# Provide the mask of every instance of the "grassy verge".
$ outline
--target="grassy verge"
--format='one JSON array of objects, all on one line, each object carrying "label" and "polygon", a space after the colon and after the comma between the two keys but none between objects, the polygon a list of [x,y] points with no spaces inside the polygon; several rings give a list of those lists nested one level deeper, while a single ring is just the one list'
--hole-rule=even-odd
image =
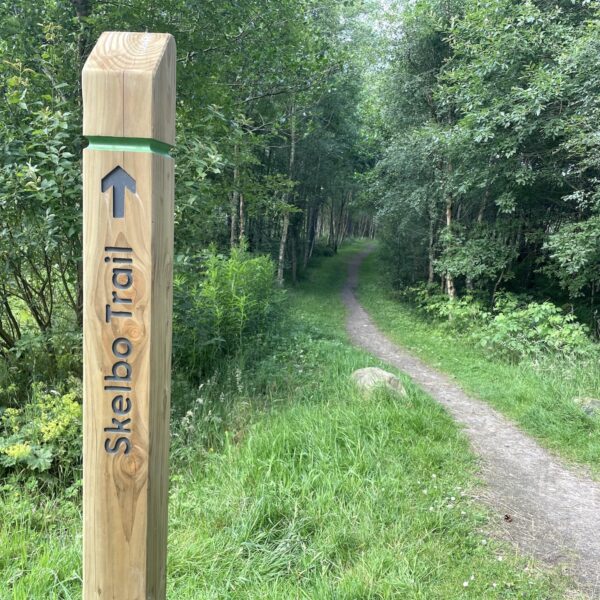
[{"label": "grassy verge", "polygon": [[[471,499],[475,464],[462,435],[438,404],[407,383],[408,397],[400,398],[382,390],[364,398],[348,380],[352,370],[378,362],[348,344],[343,329],[344,312],[338,296],[351,247],[333,259],[324,259],[301,287],[290,294],[290,310],[283,333],[264,343],[260,359],[238,359],[224,366],[220,375],[196,391],[192,408],[177,413],[172,456],[168,598],[176,599],[358,599],[560,598],[566,582],[515,555],[514,550],[486,537],[486,515]],[[77,496],[43,500],[37,491],[4,487],[0,505],[0,598],[23,599],[80,598],[80,517]]]},{"label": "grassy verge", "polygon": [[358,294],[361,302],[381,329],[394,341],[413,351],[429,363],[450,375],[466,390],[497,408],[521,425],[523,429],[535,436],[542,444],[566,458],[589,467],[593,475],[600,478],[600,418],[588,416],[573,400],[578,397],[600,397],[600,372],[595,368],[556,361],[542,366],[523,361],[516,366],[486,356],[485,350],[467,339],[445,330],[443,326],[428,319],[411,307],[393,298],[380,257],[375,253],[368,257],[362,267]]}]

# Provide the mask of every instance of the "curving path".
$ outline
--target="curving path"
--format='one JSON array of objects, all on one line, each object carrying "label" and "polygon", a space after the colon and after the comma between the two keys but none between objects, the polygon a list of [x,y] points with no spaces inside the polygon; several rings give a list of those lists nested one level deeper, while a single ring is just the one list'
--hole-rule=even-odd
[{"label": "curving path", "polygon": [[[592,598],[600,598],[600,485],[584,474],[569,468],[490,406],[469,396],[449,378],[390,341],[380,332],[355,297],[360,264],[373,249],[369,248],[351,258],[347,281],[343,291],[343,300],[348,309],[347,329],[353,342],[384,361],[403,371],[431,396],[443,405],[464,430],[482,463],[482,477],[486,484],[482,498],[497,515],[504,535],[525,551],[549,563],[564,565]],[[510,515],[510,520],[505,520],[505,515]]]}]

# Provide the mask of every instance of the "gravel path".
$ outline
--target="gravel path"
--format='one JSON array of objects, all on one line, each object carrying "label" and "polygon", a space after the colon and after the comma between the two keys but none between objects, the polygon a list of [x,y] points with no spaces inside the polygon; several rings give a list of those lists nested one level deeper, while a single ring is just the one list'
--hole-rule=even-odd
[{"label": "gravel path", "polygon": [[503,535],[515,543],[525,552],[530,553],[550,564],[561,564],[574,576],[589,596],[600,599],[600,485],[586,475],[566,466],[506,418],[483,402],[470,397],[449,378],[390,341],[379,331],[355,297],[360,264],[372,249],[368,249],[353,257],[349,265],[348,279],[343,291],[343,299],[348,309],[347,328],[353,342],[384,361],[408,374],[419,386],[444,406],[469,437],[472,447],[481,459],[482,469],[481,475],[486,484],[482,498],[497,515]]}]

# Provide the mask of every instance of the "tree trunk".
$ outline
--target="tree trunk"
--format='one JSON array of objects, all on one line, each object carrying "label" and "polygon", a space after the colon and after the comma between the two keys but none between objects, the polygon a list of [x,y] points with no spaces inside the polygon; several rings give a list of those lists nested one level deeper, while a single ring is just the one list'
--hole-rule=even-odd
[{"label": "tree trunk", "polygon": [[292,281],[294,285],[297,283],[297,256],[296,231],[294,230],[291,237],[291,246],[290,250],[291,252],[292,274]]},{"label": "tree trunk", "polygon": [[352,191],[348,191],[348,195],[342,202],[340,210],[340,216],[338,226],[338,232],[337,237],[336,248],[343,243],[348,229],[349,223],[349,210],[347,210],[347,206],[351,205],[352,197]]},{"label": "tree trunk", "polygon": [[[452,276],[448,273],[446,273],[446,287],[447,293],[450,299],[456,299],[456,292],[454,280]],[[446,227],[450,230],[452,223],[452,198],[448,197],[446,205]]]},{"label": "tree trunk", "polygon": [[290,179],[293,179],[293,172],[295,160],[296,146],[296,125],[295,106],[293,103],[292,108],[290,130],[290,147],[289,170],[289,175]]},{"label": "tree trunk", "polygon": [[434,270],[435,250],[435,225],[433,211],[430,210],[429,219],[429,236],[428,259],[428,284],[433,284],[435,276]]},{"label": "tree trunk", "polygon": [[331,203],[330,217],[329,230],[329,246],[334,249],[335,253],[337,250],[335,243],[335,239],[334,216],[334,204],[332,198]]},{"label": "tree trunk", "polygon": [[[278,262],[277,283],[281,288],[283,285],[284,277],[285,252],[290,220],[290,213],[286,211],[284,215],[283,225],[280,243]],[[292,104],[291,114],[290,145],[289,170],[288,174],[291,181],[293,178],[293,174],[296,148],[295,105]],[[286,194],[286,201],[289,205],[290,195]]]},{"label": "tree trunk", "polygon": [[484,197],[479,210],[477,218],[477,223],[480,224],[483,222],[483,219],[485,211],[487,205],[487,201],[489,196],[489,188],[486,187],[486,189],[484,193]]},{"label": "tree trunk", "polygon": [[238,187],[239,183],[239,146],[236,142],[234,150],[234,160],[233,183],[233,190],[231,194],[231,198],[230,217],[231,221],[230,226],[230,245],[232,248],[236,246],[238,238],[237,235],[237,224],[239,209],[239,200],[240,196]]},{"label": "tree trunk", "polygon": [[320,211],[320,207],[315,208],[315,215],[313,218],[313,226],[311,238],[309,246],[308,254],[308,258],[305,264],[308,264],[308,262],[312,256],[317,236],[317,232],[319,231]]},{"label": "tree trunk", "polygon": [[289,225],[289,221],[290,217],[289,212],[285,212],[283,220],[283,224],[280,242],[278,259],[277,282],[278,286],[282,288],[284,279],[283,277],[284,273],[285,251],[287,239]]},{"label": "tree trunk", "polygon": [[432,264],[435,262],[435,211],[433,206],[433,202],[430,202],[428,207],[429,221],[429,237],[428,260],[428,267],[427,282],[430,286],[435,280],[435,272]]},{"label": "tree trunk", "polygon": [[303,261],[303,269],[306,269],[308,264],[311,245],[311,242],[314,235],[314,216],[315,210],[310,206],[308,210],[307,221],[306,239],[305,241]]},{"label": "tree trunk", "polygon": [[244,202],[244,197],[242,193],[240,193],[239,198],[239,242],[242,247],[245,243],[245,225]]}]

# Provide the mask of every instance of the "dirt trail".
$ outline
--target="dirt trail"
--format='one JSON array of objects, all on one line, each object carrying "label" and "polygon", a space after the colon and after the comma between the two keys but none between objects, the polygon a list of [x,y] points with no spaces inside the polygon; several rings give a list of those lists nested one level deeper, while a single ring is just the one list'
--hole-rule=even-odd
[{"label": "dirt trail", "polygon": [[[469,396],[447,377],[390,341],[378,330],[355,296],[360,264],[372,249],[368,249],[353,257],[349,266],[348,279],[343,291],[343,299],[348,309],[347,328],[354,343],[407,374],[430,395],[442,404],[463,428],[474,450],[481,457],[482,477],[486,484],[482,498],[497,514],[503,534],[523,550],[549,563],[564,565],[592,598],[600,598],[600,485],[585,475],[567,467],[507,419],[484,403]],[[510,523],[505,520],[504,515],[511,515]]]}]

